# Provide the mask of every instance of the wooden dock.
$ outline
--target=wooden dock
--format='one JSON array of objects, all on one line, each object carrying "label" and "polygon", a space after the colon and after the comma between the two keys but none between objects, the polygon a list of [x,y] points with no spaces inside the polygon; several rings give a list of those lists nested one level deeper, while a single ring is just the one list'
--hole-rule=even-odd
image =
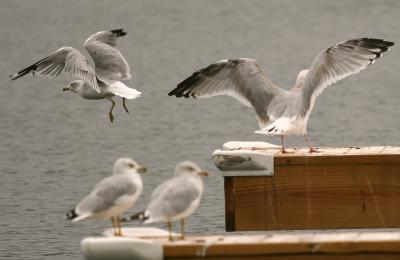
[{"label": "wooden dock", "polygon": [[223,149],[215,151],[213,155],[214,162],[224,177],[225,189],[226,231],[317,229],[348,228],[400,228],[400,147],[374,147],[320,148],[320,153],[308,154],[308,148],[293,150],[293,154],[280,154],[280,147],[258,142],[254,143],[230,142],[225,144]]},{"label": "wooden dock", "polygon": [[216,166],[220,169],[225,181],[226,229],[230,231],[260,230],[243,235],[232,235],[190,236],[183,240],[169,241],[167,231],[153,228],[123,228],[124,237],[114,237],[112,230],[107,230],[102,237],[91,237],[83,239],[81,243],[82,252],[87,260],[159,260],[163,259],[174,260],[198,259],[215,260],[262,260],[294,260],[318,259],[326,260],[345,259],[354,260],[375,259],[400,260],[400,200],[400,147],[378,147],[320,148],[320,153],[309,154],[307,149],[297,149],[290,154],[280,154],[280,147],[260,142],[253,143],[231,142],[224,145],[223,149],[214,152],[213,159]]},{"label": "wooden dock", "polygon": [[152,228],[127,228],[123,230],[125,237],[112,237],[112,231],[107,231],[105,237],[93,237],[83,239],[81,243],[82,252],[87,260],[157,260],[166,259],[170,260],[199,259],[209,260],[213,259],[224,260],[232,259],[239,260],[263,259],[272,260],[291,260],[320,259],[324,260],[345,259],[355,260],[360,259],[400,259],[400,230],[386,230],[368,231],[364,230],[332,231],[264,232],[250,235],[233,235],[197,236],[189,237],[183,241],[168,241],[166,231]]}]

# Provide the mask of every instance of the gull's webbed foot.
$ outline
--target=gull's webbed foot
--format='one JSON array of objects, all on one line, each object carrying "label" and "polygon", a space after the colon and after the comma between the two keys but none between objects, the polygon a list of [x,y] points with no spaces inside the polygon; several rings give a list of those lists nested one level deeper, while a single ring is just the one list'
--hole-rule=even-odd
[{"label": "gull's webbed foot", "polygon": [[295,153],[287,150],[283,147],[282,146],[281,153],[284,154],[292,154]]}]

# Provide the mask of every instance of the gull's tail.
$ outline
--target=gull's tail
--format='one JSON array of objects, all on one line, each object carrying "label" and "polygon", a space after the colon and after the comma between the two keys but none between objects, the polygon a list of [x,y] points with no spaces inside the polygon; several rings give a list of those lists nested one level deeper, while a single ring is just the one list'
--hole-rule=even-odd
[{"label": "gull's tail", "polygon": [[145,212],[143,211],[144,212],[140,212],[130,216],[122,218],[121,221],[122,222],[128,222],[138,220],[142,222],[148,219],[150,217],[146,216],[145,217]]},{"label": "gull's tail", "polygon": [[108,85],[110,92],[114,94],[115,95],[117,95],[127,99],[135,99],[139,97],[141,97],[141,92],[140,92],[135,89],[131,88],[127,86],[123,83],[119,81],[116,80],[106,79],[101,78],[100,80],[106,82]]},{"label": "gull's tail", "polygon": [[73,209],[69,211],[65,216],[66,219],[72,221],[78,217],[78,216],[75,211],[75,209]]},{"label": "gull's tail", "polygon": [[291,121],[289,118],[283,117],[282,117],[273,122],[264,128],[257,131],[255,131],[255,133],[269,135],[281,135],[286,133],[291,126]]},{"label": "gull's tail", "polygon": [[69,211],[65,216],[66,220],[68,220],[74,222],[75,222],[85,219],[91,215],[91,214],[88,213],[84,214],[81,215],[77,213],[75,209],[73,209]]}]

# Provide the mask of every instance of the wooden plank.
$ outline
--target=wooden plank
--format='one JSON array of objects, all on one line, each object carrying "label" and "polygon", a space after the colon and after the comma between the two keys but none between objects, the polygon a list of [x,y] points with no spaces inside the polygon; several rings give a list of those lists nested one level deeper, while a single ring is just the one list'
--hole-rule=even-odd
[{"label": "wooden plank", "polygon": [[[306,234],[270,234],[266,236],[254,235],[256,236],[237,236],[231,237],[227,236],[215,237],[197,237],[192,238],[188,241],[169,242],[164,244],[164,255],[165,259],[193,259],[194,257],[205,259],[309,259],[304,257],[319,257],[316,259],[351,259],[377,259],[394,259],[400,257],[400,241],[398,236],[391,236],[391,239],[379,239],[379,233],[375,234],[376,240],[370,238],[364,239],[357,239],[357,232],[344,234],[338,232],[325,235],[324,233]],[[333,238],[338,235],[340,238]]]},{"label": "wooden plank", "polygon": [[[241,143],[235,142],[228,145],[226,149],[234,150],[234,154],[240,155],[240,144],[246,150],[242,153],[252,157],[248,150],[256,150],[258,154],[274,154],[274,177],[258,176],[246,176],[246,171],[242,171],[244,176],[236,176],[229,180],[229,185],[225,185],[227,231],[299,229],[338,228],[367,228],[400,227],[400,214],[398,205],[400,204],[400,148],[384,146],[335,148],[320,148],[320,153],[310,154],[304,149],[297,149],[291,154],[285,154],[277,153],[277,148],[261,143]],[[256,161],[262,161],[264,157],[250,159]],[[252,175],[250,168],[248,175]]]},{"label": "wooden plank", "polygon": [[[277,148],[260,143],[254,144],[238,143],[246,149],[245,154],[250,149],[257,149],[257,153],[274,153],[274,176],[233,176],[225,184],[227,231],[302,229],[346,228],[377,228],[400,227],[400,170],[400,148],[387,146],[334,148],[320,148],[321,153],[309,154],[303,149],[296,149],[294,154],[276,154]],[[226,147],[235,149],[235,154],[240,154],[236,142]]]},{"label": "wooden plank", "polygon": [[274,161],[274,165],[277,166],[284,165],[282,166],[293,165],[307,165],[318,164],[322,165],[341,164],[367,164],[365,165],[374,164],[399,164],[400,155],[390,154],[367,154],[359,155],[353,154],[331,155],[291,155],[281,154],[275,156]]},{"label": "wooden plank", "polygon": [[371,253],[390,254],[396,254],[400,256],[399,242],[362,242],[354,243],[346,241],[322,243],[311,243],[307,241],[296,243],[270,243],[263,241],[253,243],[236,241],[238,243],[217,243],[207,247],[201,242],[184,242],[164,243],[164,257],[167,259],[171,257],[191,257],[195,256],[202,257],[228,257],[248,256],[288,255],[302,255],[306,254],[310,255],[315,254],[319,255],[326,254],[354,254],[360,253],[363,254]]},{"label": "wooden plank", "polygon": [[345,231],[347,230],[325,231],[266,232],[249,235],[232,235],[190,236],[183,240],[168,241],[168,232],[159,229],[139,227],[141,228],[123,228],[124,237],[114,237],[112,229],[105,231],[103,237],[89,237],[82,240],[81,248],[86,259],[95,260],[111,259],[115,260],[130,259],[195,259],[199,258],[208,260],[215,259],[325,259],[331,260],[338,259],[392,259],[400,259],[400,231],[386,229],[378,231],[359,230]]},{"label": "wooden plank", "polygon": [[275,177],[234,177],[232,194],[227,196],[233,196],[235,214],[236,230],[268,230],[291,229],[342,228],[369,228],[400,227],[400,169],[389,164],[355,165],[320,165],[300,165],[280,166],[275,168]]},{"label": "wooden plank", "polygon": [[235,205],[233,193],[231,191],[234,189],[233,184],[233,177],[225,177],[224,180],[225,201],[225,220],[226,230],[229,231],[233,231],[236,229],[235,224],[235,210],[234,205]]},{"label": "wooden plank", "polygon": [[257,260],[310,260],[347,260],[399,260],[400,254],[381,254],[373,253],[363,254],[312,254],[296,255],[292,254],[280,255],[275,255],[253,256],[224,256],[212,257],[214,256],[200,257],[193,256],[187,257],[167,257],[164,259],[173,260],[191,260],[195,259],[214,260],[250,260],[248,259]]}]

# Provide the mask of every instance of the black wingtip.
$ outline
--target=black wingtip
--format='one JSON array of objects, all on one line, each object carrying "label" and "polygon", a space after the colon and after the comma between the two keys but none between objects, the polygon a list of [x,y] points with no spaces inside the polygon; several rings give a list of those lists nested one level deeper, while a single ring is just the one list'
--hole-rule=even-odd
[{"label": "black wingtip", "polygon": [[[202,69],[195,72],[190,76],[178,84],[177,87],[168,93],[169,96],[175,96],[179,98],[182,97],[189,98],[192,90],[196,85],[200,84],[203,79],[203,73],[206,69],[210,68],[208,67],[203,69]],[[192,97],[196,97],[193,94]]]},{"label": "black wingtip", "polygon": [[395,44],[395,42],[387,41],[385,41],[388,46],[394,46]]},{"label": "black wingtip", "polygon": [[121,221],[122,222],[129,222],[134,220],[138,220],[143,222],[144,221],[148,219],[150,217],[146,216],[145,217],[145,212],[140,212],[138,213],[137,213],[133,215],[126,217],[122,218]]},{"label": "black wingtip", "polygon": [[76,214],[75,209],[72,209],[72,210],[68,212],[65,216],[65,217],[67,220],[71,220],[75,219],[78,215]]},{"label": "black wingtip", "polygon": [[15,80],[24,76],[29,73],[34,71],[37,68],[34,66],[30,66],[32,67],[29,67],[25,69],[20,71],[20,72],[13,74],[10,75],[11,80]]},{"label": "black wingtip", "polygon": [[44,58],[33,64],[29,66],[14,74],[10,74],[11,80],[15,80],[26,75],[27,74],[32,73],[30,72],[34,73],[40,64],[46,60],[46,58]]},{"label": "black wingtip", "polygon": [[175,96],[176,93],[178,88],[176,88],[172,90],[168,93],[168,96]]},{"label": "black wingtip", "polygon": [[372,43],[373,44],[387,47],[392,46],[396,43],[389,41],[387,41],[382,39],[368,38],[363,38],[363,40],[369,43]]},{"label": "black wingtip", "polygon": [[368,38],[360,38],[359,41],[359,46],[365,47],[368,48],[378,48],[382,51],[380,52],[385,52],[390,49],[388,48],[395,44],[394,42],[388,41],[382,39]]},{"label": "black wingtip", "polygon": [[116,36],[121,37],[127,35],[127,32],[123,30],[125,29],[113,29],[115,30],[111,30],[112,33],[118,35]]}]

